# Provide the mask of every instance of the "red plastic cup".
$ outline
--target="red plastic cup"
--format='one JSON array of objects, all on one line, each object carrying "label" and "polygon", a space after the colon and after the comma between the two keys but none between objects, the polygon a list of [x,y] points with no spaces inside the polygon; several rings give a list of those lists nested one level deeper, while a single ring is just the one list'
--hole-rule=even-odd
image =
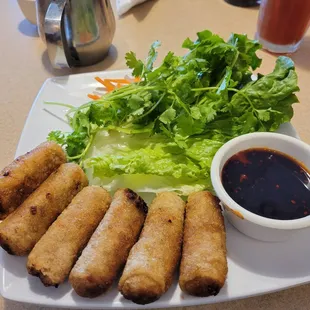
[{"label": "red plastic cup", "polygon": [[262,0],[259,13],[258,23],[256,37],[266,50],[275,53],[293,53],[298,49],[303,38],[310,24],[310,0]]}]

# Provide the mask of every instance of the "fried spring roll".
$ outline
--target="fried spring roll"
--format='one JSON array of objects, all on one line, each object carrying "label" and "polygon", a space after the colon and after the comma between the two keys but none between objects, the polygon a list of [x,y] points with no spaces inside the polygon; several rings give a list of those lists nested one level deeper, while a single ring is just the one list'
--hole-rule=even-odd
[{"label": "fried spring roll", "polygon": [[27,268],[29,273],[40,278],[42,282],[45,286],[57,286],[65,281],[78,257],[106,212],[111,202],[111,197],[107,191],[97,186],[90,186],[85,188],[75,196],[70,204],[59,216],[35,246],[28,257]]},{"label": "fried spring roll", "polygon": [[54,142],[45,142],[26,154],[21,156],[16,159],[8,166],[0,172],[0,219],[3,219],[17,208],[32,192],[38,188],[40,184],[44,182],[50,174],[56,170],[60,165],[66,162],[66,155],[60,146]]},{"label": "fried spring roll", "polygon": [[83,187],[87,186],[88,182],[85,174],[81,168],[77,165],[72,163],[68,163],[62,165],[44,181],[40,187],[25,200],[23,204],[5,219],[0,225],[0,246],[10,254],[22,256],[28,254],[58,216],[69,204],[73,198]]},{"label": "fried spring roll", "polygon": [[125,298],[139,304],[145,304],[150,303],[160,298],[168,289],[171,285],[174,271],[180,259],[184,216],[185,202],[174,193],[165,192],[158,195],[151,204],[141,235],[138,242],[134,246],[130,252],[125,268],[119,283],[119,289]]},{"label": "fried spring roll", "polygon": [[135,193],[129,189],[119,189],[114,196],[111,205],[106,214],[88,243],[77,262],[70,273],[69,280],[77,294],[83,297],[95,297],[100,295],[109,289],[121,268],[125,263],[131,248],[137,240],[144,222],[147,211],[147,207],[144,201]]},{"label": "fried spring roll", "polygon": [[204,297],[212,295],[217,295],[220,290],[224,285],[228,269],[227,267],[226,246],[226,236],[224,222],[219,204],[218,199],[209,192],[204,191],[191,194],[188,198],[188,202],[186,208],[186,214],[184,230],[183,253],[180,268],[180,272],[179,285],[183,291],[191,295]]}]

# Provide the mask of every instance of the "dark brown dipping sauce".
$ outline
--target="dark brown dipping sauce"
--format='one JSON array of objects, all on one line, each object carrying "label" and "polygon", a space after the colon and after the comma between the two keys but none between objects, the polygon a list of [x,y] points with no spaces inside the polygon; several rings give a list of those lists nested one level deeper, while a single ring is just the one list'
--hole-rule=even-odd
[{"label": "dark brown dipping sauce", "polygon": [[289,220],[298,219],[310,215],[310,175],[304,166],[291,157],[277,151],[269,149],[256,148],[246,150],[238,153],[230,158],[225,164],[222,171],[222,181],[225,189],[231,198],[241,206],[249,211],[261,216],[268,218],[282,220]]}]

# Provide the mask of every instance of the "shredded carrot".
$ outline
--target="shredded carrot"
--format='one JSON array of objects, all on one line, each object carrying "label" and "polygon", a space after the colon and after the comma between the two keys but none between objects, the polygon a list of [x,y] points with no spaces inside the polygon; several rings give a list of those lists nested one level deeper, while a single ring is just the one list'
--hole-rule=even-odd
[{"label": "shredded carrot", "polygon": [[[95,77],[95,80],[100,83],[105,87],[107,92],[110,92],[116,89],[117,88],[121,88],[124,84],[128,84],[135,83],[141,81],[141,79],[140,77],[136,77],[133,79],[128,78],[112,79],[102,79],[99,77]],[[99,100],[101,97],[97,95],[93,94],[89,94],[87,95],[90,99],[95,100]]]},{"label": "shredded carrot", "polygon": [[100,77],[95,77],[96,80],[100,83],[105,86],[106,90],[109,92],[115,89],[115,87],[110,81],[101,79]]},{"label": "shredded carrot", "polygon": [[92,94],[88,94],[87,96],[91,99],[95,100],[99,100],[100,98],[100,96]]},{"label": "shredded carrot", "polygon": [[113,83],[124,84],[130,84],[131,82],[129,80],[125,79],[105,79],[105,81],[108,81]]}]

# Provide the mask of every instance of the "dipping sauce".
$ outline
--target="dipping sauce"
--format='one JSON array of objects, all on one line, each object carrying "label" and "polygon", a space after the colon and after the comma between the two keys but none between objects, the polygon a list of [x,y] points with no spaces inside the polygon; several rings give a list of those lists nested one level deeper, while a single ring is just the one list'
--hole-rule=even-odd
[{"label": "dipping sauce", "polygon": [[294,159],[280,152],[271,149],[253,148],[238,153],[231,157],[225,164],[222,171],[222,182],[225,189],[231,198],[241,206],[249,211],[261,216],[268,218],[282,220],[289,220],[298,219],[310,215],[310,175],[304,166]]}]

